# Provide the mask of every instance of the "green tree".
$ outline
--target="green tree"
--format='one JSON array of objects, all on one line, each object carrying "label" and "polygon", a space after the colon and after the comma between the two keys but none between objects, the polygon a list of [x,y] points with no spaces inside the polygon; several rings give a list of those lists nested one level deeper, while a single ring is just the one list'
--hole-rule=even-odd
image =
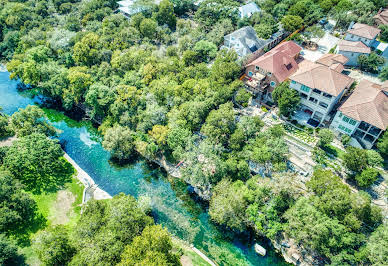
[{"label": "green tree", "polygon": [[388,132],[387,130],[379,140],[378,139],[377,146],[378,150],[383,154],[387,156],[388,156]]},{"label": "green tree", "polygon": [[24,192],[22,186],[18,180],[17,180],[8,172],[0,171],[0,194],[1,202],[0,209],[0,232],[14,232],[17,230],[25,229],[31,224],[34,219],[37,209],[35,201],[31,199],[30,195]]},{"label": "green tree", "polygon": [[[325,35],[325,31],[320,26],[316,25],[308,27],[307,27],[304,32],[307,36],[309,39],[314,38],[321,38]],[[330,1],[332,0],[327,0]]]},{"label": "green tree", "polygon": [[130,129],[117,125],[112,128],[110,128],[106,131],[102,145],[106,149],[112,153],[112,157],[119,160],[123,160],[131,158],[134,156],[135,148],[135,143],[134,145],[135,138],[134,133]]},{"label": "green tree", "polygon": [[136,200],[131,196],[122,193],[109,200],[102,201],[90,200],[87,204],[83,211],[81,220],[79,219],[75,228],[72,233],[71,238],[77,251],[70,264],[71,265],[110,265],[119,263],[120,257],[126,246],[130,244],[135,237],[140,235],[147,226],[153,225],[153,219],[145,214],[138,206]]},{"label": "green tree", "polygon": [[12,135],[12,130],[10,130],[9,125],[9,120],[8,116],[2,115],[0,113],[0,138],[8,137],[8,136]]},{"label": "green tree", "polygon": [[200,40],[202,41],[197,42],[194,47],[194,50],[202,61],[204,62],[208,62],[215,58],[217,54],[217,46],[212,42],[205,40]]},{"label": "green tree", "polygon": [[201,129],[202,133],[217,143],[224,145],[226,145],[230,136],[234,131],[236,126],[234,113],[233,106],[231,102],[220,105],[218,110],[211,111]]},{"label": "green tree", "polygon": [[19,137],[23,137],[31,134],[36,133],[44,134],[48,136],[53,136],[57,133],[54,127],[47,123],[45,114],[39,107],[30,105],[24,109],[20,109],[11,116],[9,123],[9,128]]},{"label": "green tree", "polygon": [[378,76],[381,81],[385,81],[388,80],[388,67],[386,66],[382,68],[379,74],[379,76]]},{"label": "green tree", "polygon": [[42,134],[34,133],[32,134],[18,139],[8,150],[4,159],[4,166],[18,179],[25,185],[27,189],[38,193],[44,191],[49,191],[61,188],[65,183],[70,181],[75,169],[67,162],[63,156],[64,153],[59,145],[57,140],[50,139]]},{"label": "green tree", "polygon": [[148,38],[152,40],[155,38],[157,27],[157,23],[152,19],[146,18],[142,20],[140,24],[139,29],[143,37]]},{"label": "green tree", "polygon": [[384,265],[388,260],[388,228],[387,224],[382,224],[372,233],[369,240],[367,244],[368,257],[373,266]]},{"label": "green tree", "polygon": [[320,139],[319,142],[319,146],[322,147],[328,146],[334,139],[334,135],[333,131],[327,128],[324,128],[319,131],[318,135]]},{"label": "green tree", "polygon": [[367,150],[366,153],[367,154],[368,166],[373,167],[381,167],[383,164],[384,160],[378,152],[374,150]]},{"label": "green tree", "polygon": [[62,225],[56,225],[58,226],[51,227],[43,231],[41,231],[34,237],[33,242],[33,248],[41,261],[42,261],[44,265],[64,265],[68,263],[72,258],[75,253],[74,247],[70,244],[68,231],[67,228]]},{"label": "green tree", "polygon": [[85,65],[90,66],[98,62],[99,58],[99,36],[95,33],[89,33],[83,37],[82,40],[76,43],[73,50],[73,57],[75,62],[79,65]]},{"label": "green tree", "polygon": [[87,92],[85,96],[85,101],[89,106],[93,107],[91,115],[92,117],[99,116],[99,117],[106,116],[110,106],[114,101],[115,100],[115,96],[114,91],[107,86],[106,86],[102,84],[96,83],[91,85]]},{"label": "green tree", "polygon": [[346,168],[350,171],[357,174],[362,172],[368,165],[368,158],[365,150],[353,147],[348,147],[344,156],[343,157],[343,161],[345,165]]},{"label": "green tree", "polygon": [[367,55],[360,55],[358,58],[358,65],[359,63],[361,69],[365,71],[373,73],[377,73],[379,68],[380,67],[384,65],[385,61],[386,60],[382,57],[373,52],[371,54]]},{"label": "green tree", "polygon": [[249,101],[252,96],[245,88],[240,88],[237,92],[235,96],[235,101],[240,105],[244,107],[247,107]]},{"label": "green tree", "polygon": [[388,25],[380,25],[379,28],[381,30],[380,35],[380,39],[383,41],[388,42]]},{"label": "green tree", "polygon": [[174,12],[174,5],[168,0],[162,0],[159,5],[159,9],[157,13],[155,14],[155,18],[159,25],[164,26],[162,25],[167,24],[171,29],[175,29],[177,20],[175,15]]},{"label": "green tree", "polygon": [[201,188],[204,190],[207,190],[211,184],[215,184],[219,182],[225,174],[226,170],[226,166],[224,162],[220,157],[221,153],[223,152],[223,148],[219,145],[215,145],[209,141],[206,140],[201,142],[198,146],[193,143],[189,143],[188,148],[187,146],[188,151],[182,155],[182,159],[185,163],[185,167],[181,169],[183,179],[194,187]]},{"label": "green tree", "polygon": [[289,15],[285,15],[281,20],[283,27],[286,31],[293,32],[302,27],[304,22],[302,18],[299,16]]},{"label": "green tree", "polygon": [[213,190],[213,194],[210,202],[209,211],[210,216],[212,220],[219,224],[225,225],[234,230],[241,232],[245,230],[246,228],[247,219],[245,213],[248,204],[245,193],[247,189],[242,181],[237,181],[233,183],[226,179],[224,179],[215,186]]},{"label": "green tree", "polygon": [[332,219],[327,216],[318,210],[310,203],[308,198],[302,198],[297,201],[295,205],[286,212],[285,216],[288,221],[288,224],[285,231],[290,236],[296,240],[308,246],[330,258],[332,258],[340,251],[352,250],[360,244],[361,240],[357,234],[349,232],[345,226],[339,223],[338,219]]},{"label": "green tree", "polygon": [[277,86],[273,92],[273,97],[274,101],[278,104],[280,114],[288,117],[293,114],[291,113],[296,110],[300,101],[300,97],[298,93],[294,90],[289,87],[289,83],[287,82],[283,82]]},{"label": "green tree", "polygon": [[355,180],[357,181],[357,185],[361,187],[368,187],[372,185],[378,178],[379,174],[379,171],[373,168],[365,168],[360,174],[356,175]]},{"label": "green tree", "polygon": [[88,69],[85,67],[73,67],[69,69],[68,76],[69,84],[68,88],[64,89],[63,94],[63,104],[66,109],[70,109],[75,104],[80,103],[92,82],[91,79],[91,75],[87,73]]},{"label": "green tree", "polygon": [[16,244],[14,243],[8,238],[4,234],[0,234],[0,264],[3,265],[17,265],[21,263],[20,258],[21,257],[18,253],[18,248]]},{"label": "green tree", "polygon": [[172,252],[173,247],[172,243],[171,238],[167,230],[163,228],[159,225],[155,225],[151,226],[147,226],[143,231],[141,235],[134,238],[132,243],[126,247],[124,251],[121,256],[121,262],[117,265],[167,265],[180,265],[180,263],[177,255]]}]

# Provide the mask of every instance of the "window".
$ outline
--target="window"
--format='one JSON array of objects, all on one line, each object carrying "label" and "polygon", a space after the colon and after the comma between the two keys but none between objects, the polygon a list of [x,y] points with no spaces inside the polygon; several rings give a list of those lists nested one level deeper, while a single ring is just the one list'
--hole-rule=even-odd
[{"label": "window", "polygon": [[307,86],[303,85],[301,86],[301,90],[308,93],[310,90],[311,89]]},{"label": "window", "polygon": [[310,97],[309,100],[310,101],[316,104],[318,101],[318,100],[312,97]]},{"label": "window", "polygon": [[257,66],[255,66],[255,70],[258,71],[261,69]]},{"label": "window", "polygon": [[248,76],[252,77],[253,75],[253,74],[250,70],[248,73]]},{"label": "window", "polygon": [[291,84],[296,84],[296,81],[292,80],[291,79]]},{"label": "window", "polygon": [[275,87],[276,86],[276,82],[272,81],[271,80],[270,85],[271,87]]},{"label": "window", "polygon": [[292,64],[290,63],[286,65],[286,69],[289,70],[292,68]]},{"label": "window", "polygon": [[317,89],[313,89],[313,92],[317,94],[321,94],[321,91]]},{"label": "window", "polygon": [[341,125],[339,125],[338,128],[343,131],[349,134],[351,134],[352,130],[349,129]]},{"label": "window", "polygon": [[307,99],[307,95],[303,93],[300,94],[301,98],[306,99]]},{"label": "window", "polygon": [[342,117],[342,113],[340,111],[339,113],[339,117],[341,118]]},{"label": "window", "polygon": [[357,122],[357,121],[346,116],[343,116],[342,120],[347,123],[354,126]]},{"label": "window", "polygon": [[329,105],[323,102],[319,102],[319,105],[322,107],[326,109],[328,106]]},{"label": "window", "polygon": [[350,118],[349,124],[354,125],[358,122],[357,121]]},{"label": "window", "polygon": [[235,40],[235,38],[233,37],[231,37],[231,40]]},{"label": "window", "polygon": [[270,77],[273,75],[271,74],[273,73],[269,72],[266,74]]},{"label": "window", "polygon": [[328,94],[324,92],[323,91],[323,96],[329,99],[333,98],[332,97],[332,95]]}]

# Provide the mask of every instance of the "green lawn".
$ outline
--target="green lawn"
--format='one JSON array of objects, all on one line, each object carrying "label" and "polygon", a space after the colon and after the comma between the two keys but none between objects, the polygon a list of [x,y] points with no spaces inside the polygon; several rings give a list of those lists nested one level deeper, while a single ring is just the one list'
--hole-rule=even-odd
[{"label": "green lawn", "polygon": [[[31,240],[38,231],[41,230],[50,225],[57,224],[65,224],[70,226],[73,226],[79,218],[81,209],[80,205],[82,202],[82,198],[84,186],[79,180],[73,177],[71,183],[66,183],[63,189],[57,192],[40,194],[38,195],[31,194],[31,197],[37,202],[38,212],[45,220],[37,229],[37,231],[31,233],[29,237]],[[30,245],[26,245],[26,247],[20,248],[20,252],[26,257],[26,265],[39,265],[41,264],[37,256]]]},{"label": "green lawn", "polygon": [[191,260],[192,264],[192,265],[199,266],[210,266],[210,264],[206,262],[206,261],[191,249],[185,242],[180,239],[173,237],[172,238],[173,244],[175,247],[175,248],[180,250],[182,255],[187,257]]}]

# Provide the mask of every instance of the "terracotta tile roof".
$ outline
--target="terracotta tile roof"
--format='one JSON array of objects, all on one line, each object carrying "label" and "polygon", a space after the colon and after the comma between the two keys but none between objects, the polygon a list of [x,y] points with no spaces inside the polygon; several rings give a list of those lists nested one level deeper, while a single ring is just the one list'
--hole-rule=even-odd
[{"label": "terracotta tile roof", "polygon": [[373,17],[375,20],[379,20],[378,23],[379,24],[387,25],[388,23],[388,10],[386,9],[385,9],[381,11]]},{"label": "terracotta tile roof", "polygon": [[383,9],[385,10],[379,12],[379,13],[374,16],[375,21],[376,20],[379,20],[378,23],[379,24],[387,25],[388,23],[388,11],[387,9]]},{"label": "terracotta tile roof", "polygon": [[360,41],[356,42],[349,41],[345,40],[340,40],[337,45],[338,45],[338,50],[342,51],[346,51],[351,52],[369,54],[371,51],[371,49]]},{"label": "terracotta tile roof", "polygon": [[345,65],[348,61],[348,58],[343,55],[339,54],[326,54],[324,55],[315,62],[329,67],[334,70],[338,72],[342,72],[344,68],[344,63]]},{"label": "terracotta tile roof", "polygon": [[290,78],[290,79],[309,87],[314,89],[315,88],[334,96],[338,96],[344,89],[348,87],[353,83],[354,79],[351,78],[339,72],[334,70],[327,66],[316,63],[306,60],[304,60],[299,66],[299,70],[294,74]]},{"label": "terracotta tile roof", "polygon": [[369,39],[374,39],[379,33],[380,35],[381,30],[377,28],[366,24],[356,23],[352,26],[353,27],[346,32],[358,36]]},{"label": "terracotta tile roof", "polygon": [[264,70],[272,73],[276,78],[278,82],[282,82],[285,80],[298,69],[298,64],[295,59],[295,58],[300,52],[303,49],[295,43],[291,41],[287,41],[279,45],[273,49],[262,56],[258,58],[246,66],[257,66]]},{"label": "terracotta tile roof", "polygon": [[387,83],[380,85],[364,79],[360,81],[360,82],[351,95],[340,107],[339,109],[343,114],[359,121],[364,121],[374,126],[383,130],[386,130],[388,125],[388,96]]}]

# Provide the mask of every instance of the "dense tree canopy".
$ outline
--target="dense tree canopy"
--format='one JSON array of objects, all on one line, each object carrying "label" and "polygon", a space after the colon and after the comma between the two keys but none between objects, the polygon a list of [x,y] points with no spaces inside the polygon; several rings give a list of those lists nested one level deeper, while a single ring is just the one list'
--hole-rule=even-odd
[{"label": "dense tree canopy", "polygon": [[0,197],[1,201],[0,210],[0,232],[3,233],[5,232],[8,233],[28,227],[32,222],[35,216],[36,210],[37,209],[35,201],[31,199],[30,195],[23,191],[23,187],[18,180],[15,179],[9,172],[1,171],[0,174]]},{"label": "dense tree canopy", "polygon": [[45,135],[37,133],[32,134],[18,139],[8,150],[4,159],[4,166],[18,179],[25,185],[27,189],[36,192],[61,188],[64,184],[70,180],[74,170],[70,164],[64,159],[63,155],[64,153],[56,140],[49,139]]},{"label": "dense tree canopy", "polygon": [[12,115],[9,122],[9,126],[12,131],[14,131],[17,136],[21,137],[29,135],[33,133],[39,133],[44,134],[48,136],[53,136],[56,132],[55,128],[46,122],[45,118],[45,114],[39,107],[30,105],[24,109],[20,109]]}]

